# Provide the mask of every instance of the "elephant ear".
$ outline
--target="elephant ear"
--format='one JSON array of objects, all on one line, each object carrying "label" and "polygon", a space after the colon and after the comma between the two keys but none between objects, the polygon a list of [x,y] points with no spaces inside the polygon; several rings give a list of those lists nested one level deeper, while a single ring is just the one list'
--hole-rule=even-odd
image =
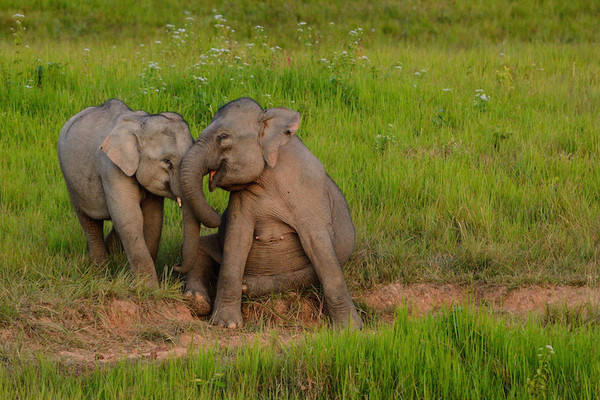
[{"label": "elephant ear", "polygon": [[277,162],[280,147],[288,142],[298,129],[300,121],[300,113],[287,108],[279,107],[277,108],[271,108],[263,111],[263,115],[260,121],[263,125],[260,137],[262,146],[263,156],[268,165],[273,168]]},{"label": "elephant ear", "polygon": [[107,136],[101,145],[101,149],[115,165],[117,165],[126,175],[130,177],[134,175],[138,168],[140,157],[139,145],[136,133],[141,129],[141,123],[134,119],[123,119],[117,125]]}]

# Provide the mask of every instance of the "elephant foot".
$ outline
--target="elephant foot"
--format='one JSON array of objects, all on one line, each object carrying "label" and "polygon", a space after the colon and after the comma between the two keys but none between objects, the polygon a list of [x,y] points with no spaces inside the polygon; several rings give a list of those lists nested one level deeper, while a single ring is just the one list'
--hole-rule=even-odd
[{"label": "elephant foot", "polygon": [[134,271],[134,275],[137,282],[143,286],[150,289],[157,289],[159,286],[158,278],[156,272],[152,271],[154,273],[142,273],[138,271]]},{"label": "elephant foot", "polygon": [[256,297],[268,294],[284,292],[290,290],[299,290],[314,285],[318,285],[319,283],[316,273],[312,267],[308,267],[300,270],[274,275],[263,275],[259,276],[245,275],[243,280],[242,293],[249,297]]},{"label": "elephant foot", "polygon": [[240,310],[226,309],[222,309],[220,310],[215,310],[212,315],[210,321],[211,324],[231,329],[241,328],[243,325],[243,318]]},{"label": "elephant foot", "polygon": [[212,304],[208,295],[199,291],[193,290],[188,290],[183,294],[186,300],[189,308],[198,316],[204,316],[210,314],[212,308]]},{"label": "elephant foot", "polygon": [[334,327],[341,329],[362,329],[363,323],[359,313],[354,307],[350,312],[346,312],[341,315],[337,314],[331,314],[331,319]]}]

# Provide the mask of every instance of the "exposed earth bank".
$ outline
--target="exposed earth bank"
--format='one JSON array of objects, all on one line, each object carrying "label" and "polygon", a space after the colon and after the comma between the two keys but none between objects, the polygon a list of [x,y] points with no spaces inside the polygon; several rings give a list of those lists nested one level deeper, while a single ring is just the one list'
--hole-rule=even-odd
[{"label": "exposed earth bank", "polygon": [[[83,365],[110,363],[122,359],[161,359],[186,355],[190,351],[202,351],[207,348],[228,348],[256,342],[267,343],[274,341],[283,344],[298,340],[312,330],[328,323],[322,298],[317,293],[289,294],[257,300],[247,300],[242,304],[246,327],[240,330],[229,330],[208,325],[206,318],[195,317],[184,303],[176,301],[144,302],[117,299],[107,300],[102,304],[76,303],[72,307],[58,312],[47,305],[39,305],[39,310],[29,310],[14,323],[0,328],[0,337],[6,351],[41,352],[70,364]],[[386,323],[393,320],[395,310],[401,306],[407,307],[412,316],[423,316],[445,307],[460,305],[472,305],[491,308],[495,312],[521,317],[538,316],[543,317],[560,310],[586,314],[600,307],[600,288],[569,286],[530,286],[511,289],[506,286],[438,284],[404,284],[395,283],[380,286],[364,292],[354,299],[366,320]]]}]

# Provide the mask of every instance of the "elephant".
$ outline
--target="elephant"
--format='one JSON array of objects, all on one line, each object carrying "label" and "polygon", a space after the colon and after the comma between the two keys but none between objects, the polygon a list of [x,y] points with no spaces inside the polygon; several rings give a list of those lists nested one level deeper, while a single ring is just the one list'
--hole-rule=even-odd
[{"label": "elephant", "polygon": [[300,121],[300,113],[281,107],[264,109],[252,98],[240,98],[221,107],[182,160],[180,173],[184,197],[198,218],[206,213],[202,179],[209,174],[209,191],[219,187],[231,193],[217,233],[200,237],[196,262],[175,269],[186,274],[186,294],[200,304],[201,313],[208,314],[212,305],[209,291],[213,270],[218,270],[215,298],[210,323],[230,328],[242,327],[241,298],[243,293],[250,297],[304,287],[320,283],[333,325],[339,327],[362,327],[362,321],[349,292],[341,267],[352,255],[355,244],[355,233],[348,205],[341,191],[326,172],[324,167],[296,135]]},{"label": "elephant", "polygon": [[[152,115],[142,111],[133,111],[119,99],[111,99],[99,106],[86,108],[69,119],[60,132],[57,147],[59,161],[72,205],[85,234],[90,258],[93,264],[102,265],[106,263],[108,253],[122,247],[125,252],[134,277],[150,287],[157,287],[158,281],[155,264],[162,229],[164,197],[179,199],[183,197],[179,176],[179,168],[181,159],[194,142],[187,124],[179,114],[168,112]],[[200,233],[200,220],[208,226],[217,227],[221,217],[206,204],[208,213],[201,216],[192,213],[188,205],[178,200],[182,209],[184,234],[183,257],[191,260],[195,259],[188,254],[197,254],[197,249],[190,249],[189,244],[197,245],[197,240],[185,242],[185,237],[197,237]],[[104,239],[103,226],[105,220],[112,220],[113,228]]]}]

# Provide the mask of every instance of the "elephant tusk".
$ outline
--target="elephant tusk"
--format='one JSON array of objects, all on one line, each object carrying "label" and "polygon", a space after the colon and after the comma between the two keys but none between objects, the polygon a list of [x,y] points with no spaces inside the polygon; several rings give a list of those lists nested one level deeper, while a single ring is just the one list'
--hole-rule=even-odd
[{"label": "elephant tusk", "polygon": [[182,208],[182,202],[180,197],[177,197],[176,200],[180,208],[181,206]]},{"label": "elephant tusk", "polygon": [[209,172],[209,181],[212,182],[213,178],[216,173],[216,170],[213,170]]}]

